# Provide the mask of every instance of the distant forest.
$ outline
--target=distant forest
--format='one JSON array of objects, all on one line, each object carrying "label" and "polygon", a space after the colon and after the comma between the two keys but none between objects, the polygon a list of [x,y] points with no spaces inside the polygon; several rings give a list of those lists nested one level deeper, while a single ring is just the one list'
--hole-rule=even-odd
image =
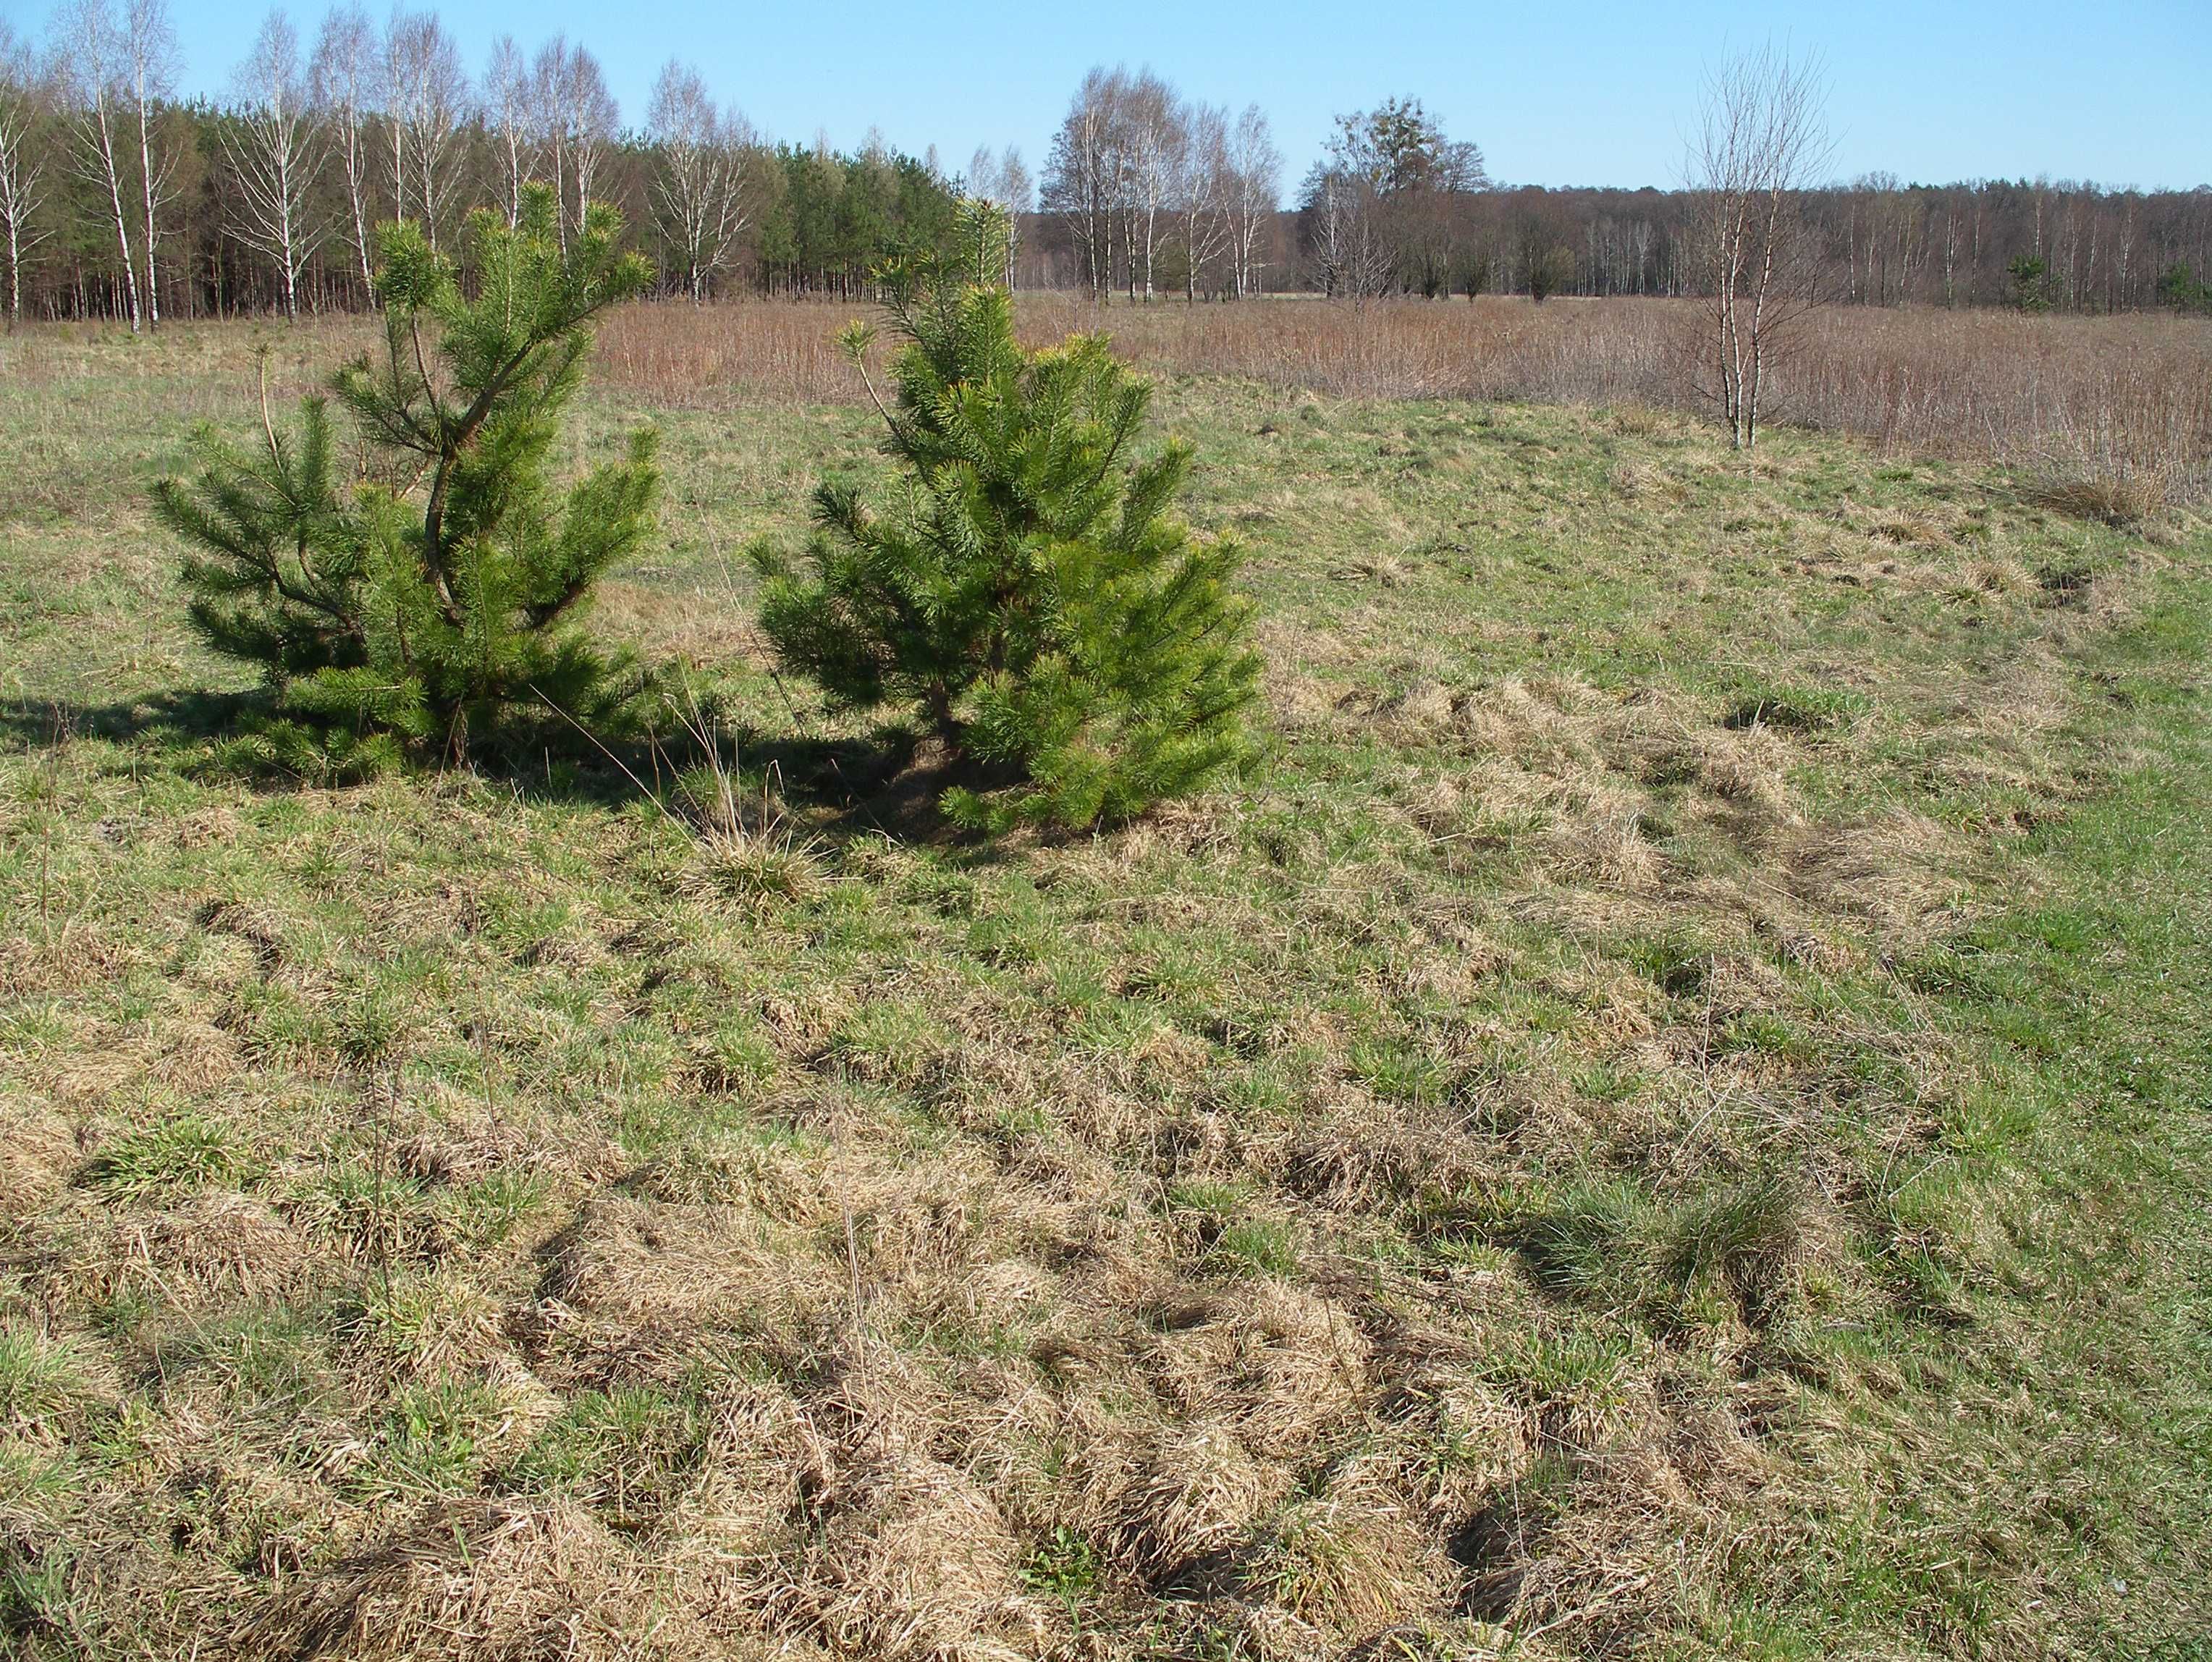
[{"label": "distant forest", "polygon": [[[646,109],[626,120],[591,52],[560,39],[527,51],[505,38],[473,69],[434,15],[332,10],[310,40],[273,12],[222,100],[173,96],[177,45],[161,0],[66,0],[37,41],[0,35],[0,295],[9,318],[116,318],[150,325],[163,318],[356,309],[368,305],[377,222],[404,216],[449,242],[471,209],[513,214],[526,181],[553,184],[569,225],[588,197],[617,204],[656,261],[662,293],[703,301],[753,295],[855,296],[901,251],[941,242],[962,193],[989,196],[1012,211],[1018,231],[1007,275],[1015,286],[1087,289],[1101,301],[1217,301],[1286,290],[1346,295],[1674,295],[1694,290],[1696,195],[1685,190],[1512,186],[1491,180],[1480,149],[1413,100],[1394,99],[1341,118],[1323,154],[1292,180],[1257,104],[1236,113],[1189,101],[1156,76],[1102,69],[1085,77],[1036,177],[1014,149],[979,152],[963,169],[872,139],[855,154],[765,139],[678,61],[664,69]],[[2212,187],[2147,192],[2038,179],[1921,186],[1877,174],[1803,193],[1820,296],[1832,302],[2105,312],[2160,306],[2212,311]]]}]

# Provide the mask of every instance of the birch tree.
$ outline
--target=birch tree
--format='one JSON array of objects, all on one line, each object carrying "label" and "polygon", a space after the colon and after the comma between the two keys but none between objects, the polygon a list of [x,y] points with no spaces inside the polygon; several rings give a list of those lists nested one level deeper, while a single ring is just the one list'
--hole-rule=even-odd
[{"label": "birch tree", "polygon": [[67,82],[78,172],[104,198],[115,237],[131,326],[135,334],[143,327],[143,312],[129,219],[125,204],[125,183],[120,155],[125,88],[117,24],[106,0],[70,0],[57,19],[61,57]]},{"label": "birch tree", "polygon": [[410,56],[416,21],[395,9],[387,21],[381,43],[380,84],[381,111],[385,123],[394,221],[408,221],[409,170],[407,162],[405,113],[410,100]]},{"label": "birch tree", "polygon": [[503,177],[506,221],[512,228],[520,220],[522,186],[530,178],[531,108],[532,89],[529,67],[513,36],[502,33],[494,41],[483,82],[483,111],[488,133],[496,150]]},{"label": "birch tree", "polygon": [[534,54],[530,71],[530,125],[539,157],[548,168],[555,189],[556,241],[566,247],[565,183],[568,133],[570,130],[568,49],[565,35],[557,34]]},{"label": "birch tree", "polygon": [[121,44],[124,66],[135,126],[143,226],[146,317],[149,327],[158,327],[161,315],[157,264],[160,215],[170,202],[176,152],[155,134],[157,107],[172,92],[177,42],[168,17],[167,0],[125,0]]},{"label": "birch tree", "polygon": [[1125,70],[1095,68],[1087,73],[1054,139],[1045,181],[1044,205],[1064,216],[1094,302],[1109,299],[1114,278],[1113,234],[1123,175],[1121,159],[1126,125],[1124,110],[1131,84]]},{"label": "birch tree", "polygon": [[299,276],[327,234],[327,224],[313,216],[311,198],[323,155],[323,137],[310,119],[306,82],[293,26],[283,11],[272,11],[264,21],[252,51],[237,75],[241,106],[237,121],[222,126],[222,141],[238,187],[233,201],[235,234],[276,266],[287,320],[297,320]]},{"label": "birch tree", "polygon": [[455,43],[436,15],[426,13],[393,18],[395,41],[391,55],[397,71],[398,90],[389,110],[402,143],[398,152],[408,174],[425,237],[434,252],[439,231],[459,182],[459,168],[465,157],[460,132],[470,114],[470,85]]},{"label": "birch tree", "polygon": [[687,292],[695,305],[704,301],[714,276],[722,270],[750,216],[744,185],[753,137],[740,116],[719,112],[702,78],[693,70],[671,58],[655,82],[648,113],[648,132],[660,153],[660,171],[653,186],[653,202],[662,235],[678,255]]},{"label": "birch tree", "polygon": [[1229,135],[1224,202],[1234,271],[1234,292],[1240,297],[1255,292],[1261,267],[1260,258],[1261,240],[1268,229],[1279,202],[1284,158],[1273,142],[1266,115],[1256,104],[1249,105]]},{"label": "birch tree", "polygon": [[1194,303],[1201,272],[1227,251],[1231,241],[1226,205],[1231,187],[1226,111],[1200,105],[1185,112],[1171,186],[1177,233],[1185,258],[1186,303]]},{"label": "birch tree", "polygon": [[1825,88],[1817,61],[1796,62],[1771,45],[1727,61],[1707,78],[1700,126],[1692,143],[1686,174],[1699,205],[1698,233],[1708,296],[1699,384],[1729,426],[1732,447],[1747,451],[1756,445],[1766,373],[1796,325],[1817,301],[1814,240],[1800,198],[1832,154],[1823,118]]},{"label": "birch tree", "polygon": [[374,296],[370,233],[375,218],[366,124],[374,106],[377,64],[374,34],[366,15],[357,9],[342,6],[325,15],[311,68],[311,90],[318,114],[343,174],[346,200],[346,238],[354,253],[365,293]]},{"label": "birch tree", "polygon": [[434,15],[393,13],[386,36],[386,117],[391,127],[391,158],[397,217],[410,218],[410,201],[433,249],[458,184],[459,166],[465,158],[461,131],[470,115],[470,85],[454,41]]},{"label": "birch tree", "polygon": [[1149,303],[1155,295],[1155,265],[1164,217],[1170,214],[1175,182],[1181,170],[1188,137],[1180,100],[1164,82],[1146,70],[1131,88],[1127,115],[1128,140],[1122,152],[1127,180],[1128,229],[1127,241],[1133,263],[1130,277],[1133,295],[1140,246],[1143,299]]},{"label": "birch tree", "polygon": [[995,158],[988,147],[979,147],[971,161],[966,183],[967,195],[994,204],[1004,218],[1006,271],[1004,281],[1010,292],[1015,289],[1022,217],[1033,210],[1034,193],[1030,174],[1018,149],[1009,145]]},{"label": "birch tree", "polygon": [[581,225],[586,206],[593,196],[597,173],[607,150],[618,134],[619,108],[608,88],[602,68],[594,55],[579,45],[568,55],[567,107],[569,119],[569,149],[575,192],[575,223]]},{"label": "birch tree", "polygon": [[27,49],[17,45],[4,24],[0,24],[0,234],[4,235],[8,283],[8,323],[11,332],[21,320],[23,263],[47,234],[38,218],[46,199],[45,156],[38,147],[46,124],[46,88]]}]

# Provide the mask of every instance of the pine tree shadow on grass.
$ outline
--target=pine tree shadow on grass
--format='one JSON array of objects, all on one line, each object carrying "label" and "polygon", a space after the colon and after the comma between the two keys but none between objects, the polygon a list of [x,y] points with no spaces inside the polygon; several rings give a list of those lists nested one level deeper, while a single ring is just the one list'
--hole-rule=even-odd
[{"label": "pine tree shadow on grass", "polygon": [[1012,782],[1014,772],[951,757],[940,740],[910,728],[891,723],[861,735],[833,738],[742,727],[727,734],[731,754],[747,777],[770,776],[783,804],[806,821],[809,832],[832,841],[881,834],[900,842],[981,849],[994,846],[991,838],[953,824],[940,807],[945,793],[954,788],[993,790]]},{"label": "pine tree shadow on grass", "polygon": [[[834,843],[871,835],[932,845],[987,848],[990,840],[952,825],[939,806],[946,790],[959,785],[985,790],[1007,782],[999,771],[948,758],[939,740],[894,723],[860,735],[829,738],[744,725],[720,734],[724,765],[747,781],[768,780],[783,807],[804,821],[808,833]],[[275,794],[331,782],[275,766],[255,766],[222,756],[222,746],[245,737],[276,711],[270,694],[260,688],[224,691],[187,686],[107,703],[64,698],[21,698],[0,706],[0,746],[32,754],[83,739],[167,752],[191,769]],[[473,759],[474,772],[528,799],[616,808],[644,797],[683,817],[693,816],[702,805],[689,803],[681,779],[703,759],[690,734],[605,743],[550,721]]]},{"label": "pine tree shadow on grass", "polygon": [[90,738],[121,744],[150,742],[174,747],[202,744],[235,734],[248,714],[270,708],[268,694],[259,690],[215,691],[198,687],[177,689],[133,698],[104,703],[66,698],[18,698],[0,708],[0,742],[26,752],[52,747],[74,739]]}]

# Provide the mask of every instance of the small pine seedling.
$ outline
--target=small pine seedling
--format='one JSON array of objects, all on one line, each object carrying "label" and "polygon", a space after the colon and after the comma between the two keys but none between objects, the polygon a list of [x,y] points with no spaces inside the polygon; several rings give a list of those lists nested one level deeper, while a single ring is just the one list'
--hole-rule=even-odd
[{"label": "small pine seedling", "polygon": [[628,660],[595,647],[576,624],[597,576],[635,551],[650,529],[658,478],[650,430],[633,435],[627,455],[559,490],[551,475],[561,416],[581,385],[594,315],[643,288],[651,269],[641,256],[620,251],[621,217],[595,203],[565,245],[556,235],[552,192],[541,186],[528,192],[517,224],[482,210],[469,220],[465,253],[471,282],[410,222],[381,228],[383,345],[338,370],[330,393],[353,420],[368,457],[364,482],[342,485],[328,399],[303,399],[296,429],[282,429],[264,408],[260,441],[247,448],[203,430],[198,476],[156,486],[157,511],[192,550],[184,564],[191,622],[218,652],[260,666],[276,693],[279,715],[258,735],[271,760],[289,767],[371,773],[413,747],[465,758],[520,709],[597,728],[620,722],[636,691]]},{"label": "small pine seedling", "polygon": [[[1137,815],[1161,800],[1192,792],[1250,749],[1243,718],[1255,697],[1259,660],[1248,646],[1249,606],[1231,587],[1243,553],[1231,538],[1199,539],[1172,508],[1192,468],[1192,451],[1179,440],[1137,455],[1152,387],[1113,357],[1103,336],[1076,336],[1055,349],[1028,352],[1015,341],[1011,297],[1003,285],[1005,220],[997,209],[966,202],[955,249],[917,256],[884,274],[889,314],[904,344],[893,358],[889,403],[868,382],[906,486],[894,508],[878,513],[851,486],[827,482],[816,491],[811,574],[803,575],[772,545],[752,551],[768,581],[762,623],[784,664],[814,679],[840,709],[919,708],[951,755],[981,776],[944,799],[955,822],[992,831],[1030,820],[1079,829]],[[872,331],[856,325],[843,338],[862,375]]]}]

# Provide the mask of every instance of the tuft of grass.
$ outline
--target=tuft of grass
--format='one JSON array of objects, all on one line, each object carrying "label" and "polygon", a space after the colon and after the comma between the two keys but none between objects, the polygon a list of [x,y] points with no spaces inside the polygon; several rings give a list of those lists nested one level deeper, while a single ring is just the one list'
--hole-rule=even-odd
[{"label": "tuft of grass", "polygon": [[248,1169],[231,1127],[222,1122],[188,1112],[152,1127],[123,1134],[106,1144],[83,1166],[79,1181],[87,1188],[112,1199],[125,1202],[186,1194],[213,1184],[237,1181]]},{"label": "tuft of grass", "polygon": [[556,1492],[587,1507],[611,1528],[629,1531],[650,1523],[688,1488],[703,1458],[707,1427],[696,1401],[651,1386],[628,1386],[581,1394],[522,1452],[506,1478],[518,1490]]},{"label": "tuft of grass", "polygon": [[1033,1548],[1019,1569],[1020,1582],[1026,1590],[1049,1598],[1061,1607],[1073,1630],[1080,1633],[1084,1610],[1098,1596],[1104,1565],[1100,1554],[1089,1539],[1069,1525],[1058,1524]]},{"label": "tuft of grass", "polygon": [[0,1425],[18,1434],[40,1433],[83,1404],[91,1389],[81,1361],[70,1343],[11,1324],[0,1325]]},{"label": "tuft of grass", "polygon": [[1291,1503],[1272,1518],[1241,1574],[1247,1592],[1328,1632],[1356,1640],[1371,1637],[1430,1602],[1422,1568],[1395,1510],[1377,1496],[1322,1496]]},{"label": "tuft of grass", "polygon": [[1212,1245],[1212,1257],[1249,1275],[1285,1276],[1293,1275],[1297,1269],[1300,1255],[1298,1235],[1295,1227],[1285,1220],[1255,1217],[1237,1220],[1224,1227]]},{"label": "tuft of grass", "polygon": [[1826,733],[1848,724],[1862,713],[1864,700],[1844,689],[1764,685],[1747,687],[1737,694],[1723,714],[1721,726],[1730,730],[1765,726],[1793,734]]},{"label": "tuft of grass", "polygon": [[483,1289],[464,1275],[436,1272],[406,1272],[376,1275],[363,1290],[347,1323],[347,1332],[370,1356],[400,1376],[420,1377],[448,1372],[461,1364],[477,1360],[497,1341],[498,1310]]}]

